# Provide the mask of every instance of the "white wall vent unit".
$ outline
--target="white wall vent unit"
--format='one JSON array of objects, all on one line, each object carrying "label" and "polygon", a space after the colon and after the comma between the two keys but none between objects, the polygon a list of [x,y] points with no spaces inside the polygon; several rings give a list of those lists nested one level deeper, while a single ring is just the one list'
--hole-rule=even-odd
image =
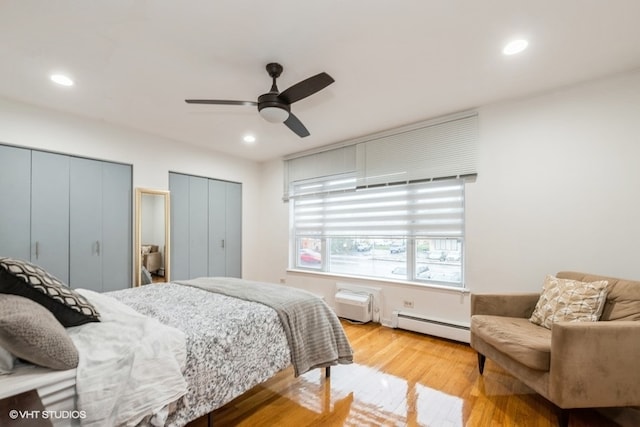
[{"label": "white wall vent unit", "polygon": [[399,328],[434,336],[450,339],[457,341],[468,343],[470,342],[470,330],[469,325],[453,322],[440,320],[431,318],[414,313],[395,311],[392,314],[392,328]]},{"label": "white wall vent unit", "polygon": [[338,317],[364,323],[368,322],[372,320],[372,297],[370,294],[354,293],[347,290],[339,290],[335,295],[335,310]]},{"label": "white wall vent unit", "polygon": [[336,282],[336,295],[344,293],[360,295],[365,297],[369,296],[371,300],[371,305],[370,305],[372,314],[369,320],[375,322],[380,322],[381,309],[382,305],[382,289],[377,287],[359,285],[357,284],[341,282]]}]

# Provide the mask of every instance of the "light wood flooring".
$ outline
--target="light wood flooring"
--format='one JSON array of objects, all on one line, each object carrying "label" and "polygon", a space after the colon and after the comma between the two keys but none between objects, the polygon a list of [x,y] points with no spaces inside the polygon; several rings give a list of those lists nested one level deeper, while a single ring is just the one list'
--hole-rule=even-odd
[{"label": "light wood flooring", "polygon": [[[478,375],[476,353],[468,345],[401,330],[396,330],[375,324],[355,325],[342,321],[355,352],[355,364],[331,367],[331,378],[324,378],[324,370],[315,370],[295,379],[291,367],[212,413],[209,425],[218,426],[428,426],[434,427],[485,426],[549,427],[557,425],[555,407],[488,359],[483,376]],[[613,426],[617,425],[594,410],[573,410],[570,417],[570,427]],[[196,426],[207,425],[207,416],[190,424]]]}]

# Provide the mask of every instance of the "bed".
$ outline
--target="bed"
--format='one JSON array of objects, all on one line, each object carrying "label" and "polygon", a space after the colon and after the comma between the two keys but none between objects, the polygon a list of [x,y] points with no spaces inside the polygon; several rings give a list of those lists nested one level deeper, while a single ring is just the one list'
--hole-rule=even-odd
[{"label": "bed", "polygon": [[[352,363],[352,350],[337,317],[322,299],[310,293],[285,286],[228,278],[201,278],[193,280],[152,285],[101,294],[81,289],[74,291],[95,307],[101,322],[89,322],[64,329],[79,352],[78,366],[74,369],[52,370],[21,363],[9,375],[0,375],[0,398],[36,387],[47,410],[66,411],[67,418],[52,419],[54,425],[153,425],[182,426],[209,413],[293,364],[296,377],[312,369]],[[13,293],[1,288],[2,293]]]}]

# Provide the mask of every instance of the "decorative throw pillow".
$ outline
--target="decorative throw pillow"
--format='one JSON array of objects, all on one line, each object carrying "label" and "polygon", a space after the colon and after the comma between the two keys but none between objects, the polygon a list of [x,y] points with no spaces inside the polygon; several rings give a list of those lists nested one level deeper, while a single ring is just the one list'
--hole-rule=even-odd
[{"label": "decorative throw pillow", "polygon": [[542,292],[530,319],[532,323],[551,329],[554,322],[566,321],[575,322],[588,321],[592,322],[598,321],[602,312],[606,300],[608,281],[583,282],[575,280],[557,278],[551,275],[547,275],[544,283]]},{"label": "decorative throw pillow", "polygon": [[90,302],[43,269],[26,261],[0,257],[0,293],[19,295],[30,299],[49,309],[62,325],[66,327],[75,326],[94,321],[99,321],[99,314]]},{"label": "decorative throw pillow", "polygon": [[40,366],[58,370],[71,369],[77,367],[79,358],[76,347],[64,328],[55,318],[51,312],[39,304],[21,296],[5,294],[0,294],[0,345],[17,357]]}]

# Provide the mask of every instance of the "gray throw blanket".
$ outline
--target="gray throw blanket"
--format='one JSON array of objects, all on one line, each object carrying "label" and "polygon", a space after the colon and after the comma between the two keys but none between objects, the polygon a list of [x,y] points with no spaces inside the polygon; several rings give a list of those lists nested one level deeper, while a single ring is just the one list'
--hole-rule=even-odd
[{"label": "gray throw blanket", "polygon": [[196,279],[173,282],[233,297],[266,305],[274,309],[280,318],[290,347],[291,361],[294,367],[296,377],[312,369],[339,364],[348,364],[353,362],[353,351],[338,318],[330,307],[319,297],[309,292],[289,287],[269,283],[255,282],[242,279],[222,277],[205,277]]}]

